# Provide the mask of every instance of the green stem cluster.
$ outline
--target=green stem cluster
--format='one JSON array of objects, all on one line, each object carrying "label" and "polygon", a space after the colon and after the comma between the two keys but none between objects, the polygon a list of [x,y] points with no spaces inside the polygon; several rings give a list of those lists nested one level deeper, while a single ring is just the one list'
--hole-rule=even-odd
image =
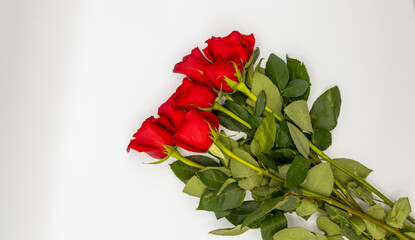
[{"label": "green stem cluster", "polygon": [[[369,216],[360,210],[360,206],[358,210],[352,206],[344,204],[334,199],[326,197],[303,188],[300,188],[303,193],[308,195],[312,197],[302,196],[292,194],[288,194],[297,197],[313,199],[320,200],[337,207],[342,209],[348,212],[349,214],[358,216],[371,222],[402,238],[400,239],[410,240],[410,238],[398,230],[388,225],[382,221],[376,219]],[[223,144],[219,140],[215,143],[222,152],[233,159],[250,168],[265,176],[269,177],[282,183],[286,182],[284,179],[274,175],[267,170],[256,166],[244,160],[238,156],[230,150]],[[348,203],[348,202],[343,195],[344,202]],[[342,196],[339,192],[338,194]]]},{"label": "green stem cluster", "polygon": [[[385,202],[385,204],[392,208],[393,202],[373,186],[364,179],[355,173],[353,173],[343,167],[334,161],[322,151],[315,146],[310,140],[309,145],[312,150],[323,159],[331,164],[360,183],[369,190],[373,192]],[[257,96],[251,92],[249,88],[241,81],[237,86],[235,90],[239,91],[245,94],[247,97],[256,102]],[[281,117],[276,114],[267,106],[265,109],[267,112],[273,114],[277,121],[280,122],[283,120]],[[415,219],[408,215],[407,219],[413,224],[415,224]],[[234,119],[238,121],[238,119]]]},{"label": "green stem cluster", "polygon": [[[388,225],[382,221],[373,218],[369,216],[359,209],[354,208],[354,206],[346,205],[348,202],[339,192],[338,195],[346,204],[344,204],[334,199],[326,197],[303,188],[300,188],[303,193],[309,195],[307,196],[296,195],[290,193],[289,195],[301,198],[320,200],[344,210],[348,212],[349,214],[358,216],[371,222],[381,227],[405,240],[410,240],[410,238],[398,230]],[[225,154],[231,158],[250,168],[254,170],[259,174],[263,175],[280,182],[284,184],[285,180],[271,173],[266,169],[256,166],[246,161],[238,156],[230,150],[220,141],[216,141],[216,146]],[[175,149],[170,153],[170,156],[176,158],[186,164],[190,166],[202,169],[206,167],[194,162],[187,158],[183,156]],[[327,214],[323,209],[320,209],[320,212]]]}]

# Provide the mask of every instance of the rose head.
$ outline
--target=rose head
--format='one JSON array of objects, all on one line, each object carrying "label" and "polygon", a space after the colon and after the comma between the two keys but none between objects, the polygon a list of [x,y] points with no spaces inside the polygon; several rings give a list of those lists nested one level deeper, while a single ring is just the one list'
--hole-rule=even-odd
[{"label": "rose head", "polygon": [[238,82],[238,80],[235,74],[236,72],[234,63],[238,66],[239,70],[241,71],[243,66],[241,62],[238,58],[235,57],[226,59],[219,58],[205,69],[204,76],[204,80],[207,85],[213,88],[218,91],[223,90],[221,91],[231,92],[234,90],[230,87],[229,87],[225,80],[225,76],[233,81]]},{"label": "rose head", "polygon": [[213,142],[211,134],[211,129],[217,130],[219,126],[219,121],[217,117],[213,114],[209,112],[199,112],[193,109],[186,114],[181,126],[173,136],[175,142],[177,146],[181,147],[186,150],[194,152],[206,152],[212,144]]},{"label": "rose head", "polygon": [[[164,104],[163,104],[159,107],[158,111],[158,115],[162,117],[164,117],[168,119],[168,121],[174,129],[175,131],[181,124],[183,119],[186,114],[184,107],[176,106],[174,100],[177,96],[175,92]],[[163,124],[167,129],[169,127]]]},{"label": "rose head", "polygon": [[188,78],[184,78],[182,85],[177,88],[174,98],[174,101],[177,106],[183,107],[187,109],[211,108],[214,102],[215,102],[216,94],[213,90],[205,86],[196,83],[192,83]]},{"label": "rose head", "polygon": [[146,119],[138,130],[133,136],[133,138],[127,148],[127,152],[133,149],[139,152],[144,152],[151,156],[151,157],[160,159],[166,157],[167,155],[166,151],[163,145],[174,146],[172,134],[159,123],[159,121],[152,116]]},{"label": "rose head", "polygon": [[179,73],[187,75],[190,79],[198,83],[203,84],[203,72],[207,66],[209,66],[209,62],[198,48],[194,48],[191,52],[192,53],[184,57],[182,61],[176,64],[173,70],[174,73]]},{"label": "rose head", "polygon": [[216,61],[218,57],[227,58],[232,57],[235,53],[245,64],[249,60],[253,52],[255,43],[255,39],[253,34],[247,35],[242,34],[237,31],[233,31],[232,33],[225,37],[213,37],[205,42],[209,45],[203,50],[206,57],[212,61]]}]

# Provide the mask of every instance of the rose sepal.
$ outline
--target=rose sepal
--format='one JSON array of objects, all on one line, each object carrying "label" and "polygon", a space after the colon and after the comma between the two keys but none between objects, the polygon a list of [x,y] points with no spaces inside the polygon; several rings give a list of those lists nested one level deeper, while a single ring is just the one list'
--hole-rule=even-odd
[{"label": "rose sepal", "polygon": [[160,164],[164,162],[170,157],[172,152],[175,150],[176,150],[177,146],[173,146],[165,145],[163,143],[163,147],[165,148],[167,155],[167,156],[157,161],[152,162],[148,163],[145,164]]}]

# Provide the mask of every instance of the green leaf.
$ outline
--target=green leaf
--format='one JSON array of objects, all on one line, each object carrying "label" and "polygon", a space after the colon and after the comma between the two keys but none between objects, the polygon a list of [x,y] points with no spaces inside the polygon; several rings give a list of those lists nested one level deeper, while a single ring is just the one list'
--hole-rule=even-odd
[{"label": "green leaf", "polygon": [[330,217],[335,223],[340,224],[347,224],[349,223],[350,215],[346,212],[336,207],[326,204],[325,203],[325,207],[326,211]]},{"label": "green leaf", "polygon": [[[365,179],[373,170],[370,169],[366,167],[360,163],[354,160],[348,159],[340,158],[338,159],[333,159],[333,162],[334,161],[349,171],[356,174]],[[339,169],[332,165],[331,167],[333,172],[334,177],[338,180],[343,184],[345,185],[354,179],[350,176],[346,174]]]},{"label": "green leaf", "polygon": [[238,181],[236,181],[236,180],[232,178],[228,178],[223,184],[220,188],[218,192],[217,191],[217,195],[221,194],[224,189],[230,184]]},{"label": "green leaf", "polygon": [[251,193],[257,196],[258,197],[262,197],[261,200],[255,200],[257,201],[261,201],[261,202],[271,197],[276,192],[278,192],[283,189],[282,186],[283,188],[282,184],[277,185],[275,184],[274,183],[280,183],[278,182],[273,182],[273,184],[272,186],[271,184],[266,186],[255,188],[251,190]]},{"label": "green leaf", "polygon": [[346,225],[342,225],[341,228],[341,230],[342,234],[350,240],[363,240],[365,239],[361,236],[355,233],[352,229],[352,228]]},{"label": "green leaf", "polygon": [[216,169],[208,169],[210,170],[202,171],[198,172],[197,174],[202,182],[209,188],[213,189],[217,189],[221,188],[221,187],[228,178],[228,175],[221,171]]},{"label": "green leaf", "polygon": [[332,236],[341,234],[341,230],[340,226],[339,226],[328,218],[329,217],[323,216],[321,216],[317,218],[317,225],[319,229],[325,232],[328,236]]},{"label": "green leaf", "polygon": [[300,206],[296,208],[296,212],[298,216],[308,216],[314,214],[318,209],[318,205],[316,201],[307,199],[302,199],[301,202]]},{"label": "green leaf", "polygon": [[257,174],[250,176],[244,179],[238,181],[238,185],[243,189],[247,190],[251,190],[256,187],[260,187],[263,179],[263,175],[261,175],[257,173]]},{"label": "green leaf", "polygon": [[203,165],[208,167],[209,166],[213,166],[211,167],[218,166],[219,166],[219,163],[213,159],[209,157],[202,155],[190,155],[185,157],[192,161]]},{"label": "green leaf", "polygon": [[358,198],[362,200],[371,206],[372,205],[374,204],[374,201],[372,193],[364,187],[362,186],[358,183],[354,181],[352,181],[347,184],[347,189],[352,197],[354,197]]},{"label": "green leaf", "polygon": [[250,148],[252,153],[256,156],[260,155],[262,151],[261,152],[261,147],[258,141],[254,139],[251,141]]},{"label": "green leaf", "polygon": [[213,230],[214,231],[208,232],[211,234],[225,236],[234,236],[239,235],[249,230],[249,227],[243,227],[240,225],[238,225],[233,228],[229,228]]},{"label": "green leaf", "polygon": [[244,220],[242,224],[242,226],[247,226],[254,222],[255,221],[261,218],[276,208],[277,203],[283,200],[283,197],[276,197],[278,198],[273,198],[266,200],[263,202],[261,204],[256,210],[247,216]]},{"label": "green leaf", "polygon": [[253,52],[252,57],[252,65],[256,62],[259,57],[260,53],[260,49],[257,47],[256,47]]},{"label": "green leaf", "polygon": [[254,140],[258,142],[260,148],[260,152],[255,154],[258,156],[262,153],[268,153],[274,145],[275,138],[277,129],[277,125],[275,122],[274,115],[270,114],[265,118],[263,119],[254,136]]},{"label": "green leaf", "polygon": [[259,62],[255,68],[255,72],[258,72],[262,74],[265,74],[265,70],[262,66],[261,68],[262,62],[264,59],[265,58],[261,58]]},{"label": "green leaf", "polygon": [[281,91],[285,88],[288,82],[289,78],[289,73],[288,68],[285,62],[280,58],[274,54],[270,54],[270,55],[266,64],[265,73],[272,81],[278,88]]},{"label": "green leaf", "polygon": [[357,235],[361,235],[366,229],[366,226],[364,222],[360,217],[356,216],[351,216],[353,217],[350,217],[349,221],[352,228],[355,232]]},{"label": "green leaf", "polygon": [[226,133],[223,131],[222,130],[220,136],[219,134],[219,139],[228,149],[232,150],[240,147],[238,142],[234,140],[230,137],[226,136]]},{"label": "green leaf", "polygon": [[287,228],[287,220],[285,216],[282,212],[277,212],[276,214],[267,216],[261,225],[261,235],[263,240],[273,240],[273,235],[277,232],[285,228]]},{"label": "green leaf", "polygon": [[191,178],[192,178],[199,169],[194,167],[189,166],[180,161],[176,161],[172,163],[171,162],[170,167],[175,175],[183,182],[185,183]]},{"label": "green leaf", "polygon": [[194,176],[188,180],[183,190],[183,192],[187,194],[193,196],[198,197],[200,198],[206,190],[207,188],[201,181],[197,176]]},{"label": "green leaf", "polygon": [[307,158],[310,152],[309,142],[307,138],[297,127],[290,123],[288,123],[288,126],[290,134],[299,152],[306,158]]},{"label": "green leaf", "polygon": [[415,226],[410,223],[406,221],[405,220],[404,225],[401,230],[403,231],[401,232],[415,232]]},{"label": "green leaf", "polygon": [[278,166],[278,174],[281,178],[285,179],[286,177],[286,175],[291,164],[284,164],[286,165],[282,165]]},{"label": "green leaf", "polygon": [[[290,76],[290,80],[292,81],[296,79],[302,79],[308,81],[306,82],[310,82],[310,78],[308,74],[307,70],[304,64],[298,60],[293,58],[288,58],[290,57],[286,56],[287,64],[289,71]],[[298,100],[302,99],[303,100],[307,100],[309,96],[310,90],[310,85],[306,90],[304,94],[296,98]]]},{"label": "green leaf", "polygon": [[[267,105],[272,111],[282,117],[281,113],[282,105],[282,99],[280,93],[278,89],[271,81],[268,77],[258,72],[254,73],[253,81],[253,85],[251,90],[253,94],[257,96],[263,91],[265,92]],[[246,100],[252,105],[250,106],[254,106],[252,100]]]},{"label": "green leaf", "polygon": [[274,234],[273,239],[276,240],[316,240],[317,238],[314,234],[310,232],[303,228],[286,228]]},{"label": "green leaf", "polygon": [[317,99],[314,103],[310,113],[312,124],[314,129],[320,128],[324,128],[330,131],[336,127],[339,114],[340,113],[341,99],[339,88],[337,86],[330,89],[325,92],[319,97]]},{"label": "green leaf", "polygon": [[216,219],[218,220],[224,217],[225,217],[231,213],[231,210],[226,210],[228,211],[218,211],[214,212],[215,214]]},{"label": "green leaf", "polygon": [[248,215],[252,213],[259,207],[260,203],[255,201],[246,201],[242,203],[242,205],[232,210],[232,211],[228,216],[227,214],[226,219],[234,225],[238,225],[242,224],[242,223]]},{"label": "green leaf", "polygon": [[231,183],[224,189],[220,195],[217,195],[218,190],[213,190],[207,189],[202,196],[199,203],[198,210],[217,211],[224,211],[235,208],[241,205],[245,197],[245,191],[239,187],[237,183]]},{"label": "green leaf", "polygon": [[289,82],[286,88],[282,91],[282,95],[288,97],[299,97],[305,93],[310,86],[311,85],[310,82],[307,81],[302,79],[296,79],[289,81]]},{"label": "green leaf", "polygon": [[302,184],[301,185],[303,188],[313,192],[316,193],[329,197],[330,196],[333,189],[334,181],[333,174],[329,163],[323,163],[315,166],[308,171],[306,178]]},{"label": "green leaf", "polygon": [[[230,167],[232,175],[235,178],[245,178],[250,177],[257,174],[257,172],[251,168],[250,168],[239,162],[237,160],[231,159],[230,163]],[[250,154],[243,150],[238,148],[233,150],[234,154],[243,159],[243,160],[252,164],[259,167],[258,163],[257,162]]]},{"label": "green leaf", "polygon": [[319,128],[317,129],[315,129],[312,135],[312,142],[315,146],[321,150],[325,150],[332,145],[332,137],[331,133],[327,129]]},{"label": "green leaf", "polygon": [[232,95],[230,95],[235,102],[241,105],[245,105],[246,103],[247,96],[242,93],[237,91],[237,92],[232,93]]},{"label": "green leaf", "polygon": [[264,91],[260,91],[262,92],[258,95],[255,107],[255,116],[260,117],[264,111],[265,110],[266,102],[266,96]]},{"label": "green leaf", "polygon": [[214,114],[218,117],[220,125],[232,131],[237,131],[248,132],[249,130],[249,128],[235,120],[224,113],[217,111],[213,111]]},{"label": "green leaf", "polygon": [[278,165],[276,161],[276,159],[274,159],[271,157],[267,155],[263,154],[261,154],[259,158],[267,167],[273,170],[278,171]]},{"label": "green leaf", "polygon": [[399,200],[395,202],[392,208],[388,213],[386,219],[386,223],[396,228],[402,228],[404,224],[403,224],[405,220],[409,215],[411,211],[411,207],[408,198],[400,198]]},{"label": "green leaf", "polygon": [[221,171],[227,175],[227,176],[231,176],[232,175],[230,169],[227,167],[222,166],[220,167],[206,167],[200,170],[199,172],[202,172],[212,170],[217,170]]},{"label": "green leaf", "polygon": [[226,100],[224,104],[224,107],[232,112],[241,118],[246,121],[249,121],[251,115],[250,115],[248,111],[247,111],[239,104],[233,101]]},{"label": "green leaf", "polygon": [[294,159],[287,172],[285,180],[285,187],[288,188],[294,188],[300,185],[305,179],[307,175],[308,170],[312,161],[312,160],[305,158],[301,155],[297,155]]},{"label": "green leaf", "polygon": [[303,130],[310,132],[313,132],[313,128],[311,124],[311,121],[307,104],[308,103],[304,100],[299,100],[289,104],[288,106],[284,108],[284,111],[293,122],[297,125]]},{"label": "green leaf", "polygon": [[276,138],[276,146],[282,148],[295,148],[295,145],[290,135],[290,134],[286,120],[282,120],[284,121],[281,121],[279,127],[277,131]]},{"label": "green leaf", "polygon": [[271,154],[272,157],[276,158],[279,163],[291,163],[295,157],[298,153],[298,151],[296,150],[285,148],[281,148],[273,151]]},{"label": "green leaf", "polygon": [[327,237],[321,234],[317,233],[315,233],[317,240],[327,240]]},{"label": "green leaf", "polygon": [[411,238],[411,239],[415,239],[415,232],[405,232],[404,234]]},{"label": "green leaf", "polygon": [[[367,230],[374,239],[381,239],[385,237],[387,231],[383,228],[375,224],[370,221],[363,219],[366,224],[367,228]],[[378,220],[383,220],[386,215],[386,213],[382,206],[383,205],[377,204],[368,209],[366,214]]]},{"label": "green leaf", "polygon": [[291,211],[295,209],[299,206],[300,202],[300,199],[297,197],[289,196],[285,196],[283,200],[277,203],[275,207],[278,209],[286,211]]},{"label": "green leaf", "polygon": [[254,69],[253,65],[251,65],[248,69],[246,73],[245,84],[250,88],[252,88],[253,81]]},{"label": "green leaf", "polygon": [[251,129],[248,133],[248,134],[247,138],[249,139],[253,139],[253,138],[255,134],[257,129],[261,123],[263,118],[261,117],[251,116],[251,118],[249,122],[252,128]]}]

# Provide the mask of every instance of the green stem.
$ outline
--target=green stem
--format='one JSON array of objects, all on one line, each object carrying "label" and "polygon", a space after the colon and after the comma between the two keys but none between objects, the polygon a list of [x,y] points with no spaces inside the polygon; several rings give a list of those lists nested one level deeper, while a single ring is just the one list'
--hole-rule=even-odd
[{"label": "green stem", "polygon": [[239,122],[250,129],[252,129],[251,125],[247,122],[242,119],[232,112],[221,105],[219,103],[215,102],[213,106],[213,110],[216,110],[222,112],[226,114],[232,118]]},{"label": "green stem", "polygon": [[[365,180],[356,174],[351,172],[340,165],[334,161],[323,152],[319,149],[310,141],[309,142],[310,148],[318,155],[325,160],[346,174],[350,176],[371,191],[381,198],[385,203],[387,206],[392,207],[393,206],[393,202]],[[241,92],[254,101],[258,100],[257,99],[256,95],[252,93],[248,87],[242,82],[237,85],[236,90]],[[282,121],[282,118],[276,114],[272,112],[272,110],[267,107],[266,106],[266,111],[273,114],[278,121]],[[415,224],[415,219],[408,215],[407,219],[413,224]]]},{"label": "green stem", "polygon": [[344,196],[342,196],[344,195],[340,193],[337,189],[333,188],[333,193],[338,197],[345,203],[349,206],[352,207],[353,207],[353,204]]},{"label": "green stem", "polygon": [[[244,160],[235,154],[219,141],[216,141],[215,143],[218,148],[225,154],[244,165],[256,171],[260,174],[265,175],[268,171],[252,164]],[[284,182],[284,180],[282,179],[276,179],[276,180]]]},{"label": "green stem", "polygon": [[358,216],[373,223],[398,236],[403,239],[407,240],[411,240],[411,238],[410,238],[398,230],[388,225],[384,222],[380,220],[371,217],[360,211],[350,207],[335,200],[325,197],[314,197],[302,196],[293,194],[289,194],[292,196],[309,199],[312,199],[321,200],[331,205],[335,206],[344,210],[348,212],[349,214]]},{"label": "green stem", "polygon": [[183,156],[175,149],[176,150],[173,150],[170,154],[170,156],[176,158],[181,161],[187,165],[201,169],[205,168],[205,166],[199,164],[192,161],[188,159]]},{"label": "green stem", "polygon": [[357,209],[361,211],[363,211],[360,206],[350,194],[346,188],[341,184],[339,180],[335,179],[334,180],[335,185],[341,190],[341,191],[349,200],[355,207]]}]

